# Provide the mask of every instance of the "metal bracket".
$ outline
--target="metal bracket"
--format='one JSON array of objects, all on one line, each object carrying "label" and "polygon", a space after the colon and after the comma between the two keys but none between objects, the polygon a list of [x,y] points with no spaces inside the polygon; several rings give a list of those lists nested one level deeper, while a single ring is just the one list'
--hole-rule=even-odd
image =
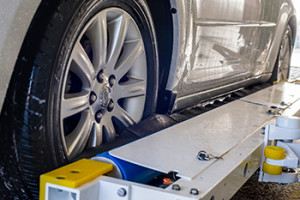
[{"label": "metal bracket", "polygon": [[[300,139],[300,118],[296,117],[278,116],[275,125],[267,125],[263,131],[261,132],[265,134],[264,141],[264,146],[262,154],[262,158],[260,170],[259,181],[264,182],[292,183],[300,181],[298,178],[299,173],[300,145],[296,140]],[[270,147],[275,147],[270,154],[265,152],[270,149]],[[282,156],[279,155],[282,154]]]}]

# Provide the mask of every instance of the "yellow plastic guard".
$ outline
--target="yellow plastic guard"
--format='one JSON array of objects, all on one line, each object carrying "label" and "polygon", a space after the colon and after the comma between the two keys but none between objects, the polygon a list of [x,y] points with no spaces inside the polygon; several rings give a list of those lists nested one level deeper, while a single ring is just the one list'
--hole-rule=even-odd
[{"label": "yellow plastic guard", "polygon": [[268,158],[276,160],[281,160],[285,158],[285,149],[282,148],[277,146],[266,146],[265,148],[264,155],[267,159]]},{"label": "yellow plastic guard", "polygon": [[71,188],[76,188],[100,176],[109,172],[113,169],[113,165],[111,164],[95,161],[88,159],[83,159],[67,165],[52,171],[45,174],[41,175],[40,180],[40,200],[45,200],[45,195],[46,183],[50,183]]},{"label": "yellow plastic guard", "polygon": [[280,166],[272,165],[268,164],[265,162],[263,163],[263,167],[262,171],[268,174],[273,175],[281,175],[282,173],[282,167]]}]

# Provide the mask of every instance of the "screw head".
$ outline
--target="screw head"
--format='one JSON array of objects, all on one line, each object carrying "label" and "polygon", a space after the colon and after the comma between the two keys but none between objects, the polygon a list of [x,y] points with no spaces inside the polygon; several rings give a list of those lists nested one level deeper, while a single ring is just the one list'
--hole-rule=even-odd
[{"label": "screw head", "polygon": [[107,109],[110,113],[114,108],[114,104],[113,100],[110,100],[110,101],[107,107]]},{"label": "screw head", "polygon": [[199,194],[199,190],[195,188],[193,188],[190,190],[190,194],[193,195],[198,195]]},{"label": "screw head", "polygon": [[90,97],[90,104],[96,103],[95,102],[97,99],[97,97],[95,93],[93,92],[91,92]]},{"label": "screw head", "polygon": [[103,71],[102,70],[98,73],[97,77],[97,81],[100,83],[103,83],[104,79]]},{"label": "screw head", "polygon": [[269,115],[273,114],[272,110],[268,110],[266,113]]},{"label": "screw head", "polygon": [[101,120],[103,116],[103,115],[100,109],[97,113],[96,111],[95,118],[95,119],[99,124]]},{"label": "screw head", "polygon": [[112,87],[115,83],[116,82],[114,74],[113,76],[112,74],[109,78],[109,85]]},{"label": "screw head", "polygon": [[125,197],[127,193],[126,189],[122,188],[120,188],[117,192],[118,196],[123,197]]},{"label": "screw head", "polygon": [[208,160],[210,160],[210,156],[206,151],[202,150],[200,151],[199,151],[197,156],[198,160],[210,161]]},{"label": "screw head", "polygon": [[283,100],[280,104],[280,105],[285,106],[287,105]]},{"label": "screw head", "polygon": [[172,190],[178,191],[182,190],[181,189],[180,185],[176,184],[173,184],[172,186]]}]

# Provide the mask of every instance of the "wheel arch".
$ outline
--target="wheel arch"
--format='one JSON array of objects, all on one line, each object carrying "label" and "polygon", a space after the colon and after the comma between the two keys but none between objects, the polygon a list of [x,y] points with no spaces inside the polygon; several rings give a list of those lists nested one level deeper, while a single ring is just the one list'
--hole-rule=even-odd
[{"label": "wheel arch", "polygon": [[40,4],[40,0],[30,1],[32,0],[15,0],[17,1],[2,3],[1,5],[0,12],[2,22],[0,29],[0,80],[1,78],[0,87],[0,110],[2,110],[7,93],[10,80],[21,48],[23,44],[24,39],[26,36],[33,19]]},{"label": "wheel arch", "polygon": [[[24,37],[22,37],[22,41],[17,54],[11,57],[16,60],[13,65],[13,69],[6,93],[6,97],[12,93],[13,87],[16,80],[15,76],[19,73],[22,68],[26,67],[29,63],[32,64],[34,59],[30,54],[32,53],[32,49],[36,49],[38,42],[38,38],[40,38],[42,34],[42,29],[47,26],[47,21],[51,15],[54,10],[55,6],[58,4],[59,0],[41,0],[35,11],[24,33]],[[2,106],[5,107],[5,99]],[[19,11],[24,13],[24,10]],[[0,107],[1,109],[1,102]]]},{"label": "wheel arch", "polygon": [[156,34],[157,38],[159,58],[159,88],[157,112],[159,113],[163,113],[167,112],[172,105],[173,99],[173,95],[171,91],[166,90],[166,87],[169,76],[173,51],[174,34],[173,25],[173,16],[177,14],[177,9],[173,7],[171,1],[164,1],[146,0],[150,10],[154,24]]},{"label": "wheel arch", "polygon": [[281,8],[278,15],[276,30],[275,29],[273,44],[271,45],[269,53],[267,59],[267,67],[265,72],[270,74],[269,75],[268,77],[267,75],[265,80],[267,80],[270,78],[275,65],[278,54],[278,52],[280,48],[281,40],[286,29],[287,25],[291,26],[293,37],[292,45],[295,41],[296,31],[296,23],[295,10],[294,8],[291,4],[285,3],[281,6]]},{"label": "wheel arch", "polygon": [[297,20],[295,15],[291,16],[291,17],[288,23],[288,24],[292,30],[292,39],[293,37],[292,46],[296,45],[295,44],[295,40],[297,32]]}]

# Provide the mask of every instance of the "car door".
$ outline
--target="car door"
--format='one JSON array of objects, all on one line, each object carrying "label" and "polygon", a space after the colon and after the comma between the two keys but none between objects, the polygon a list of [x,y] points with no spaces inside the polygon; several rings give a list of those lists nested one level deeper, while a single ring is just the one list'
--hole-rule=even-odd
[{"label": "car door", "polygon": [[184,49],[184,58],[182,54],[179,63],[181,70],[177,75],[179,82],[177,90],[179,98],[185,96],[201,92],[220,87],[225,87],[234,83],[247,80],[262,73],[265,66],[265,60],[267,55],[268,47],[271,43],[272,39],[272,32],[276,24],[268,21],[269,14],[266,5],[271,4],[271,0],[192,0],[190,1],[185,1],[186,10],[186,16],[190,17],[191,23],[186,23],[186,36],[191,36],[186,42]]}]

